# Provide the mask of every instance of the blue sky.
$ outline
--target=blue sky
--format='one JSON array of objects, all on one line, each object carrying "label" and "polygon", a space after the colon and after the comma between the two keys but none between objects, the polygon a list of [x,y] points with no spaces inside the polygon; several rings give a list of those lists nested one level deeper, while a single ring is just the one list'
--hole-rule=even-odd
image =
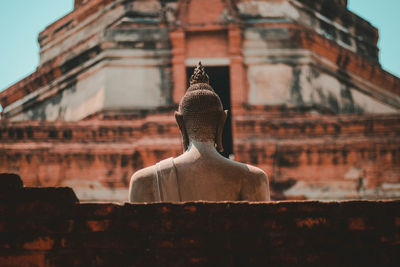
[{"label": "blue sky", "polygon": [[[68,13],[73,9],[73,0],[0,0],[0,27],[1,31],[0,40],[0,92],[9,86],[33,72],[38,64],[38,50],[37,37],[39,32],[43,30],[46,26]],[[400,52],[398,44],[400,43],[400,26],[398,13],[400,10],[400,0],[386,0],[382,1],[372,0],[348,0],[350,10],[367,20],[380,30],[380,39],[379,43],[380,53],[380,61],[384,69],[400,77]]]}]

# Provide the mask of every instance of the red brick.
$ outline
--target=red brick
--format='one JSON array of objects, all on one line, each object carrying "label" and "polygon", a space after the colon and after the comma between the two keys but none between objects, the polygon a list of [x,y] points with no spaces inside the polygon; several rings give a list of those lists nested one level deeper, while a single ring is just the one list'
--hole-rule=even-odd
[{"label": "red brick", "polygon": [[308,217],[309,218],[298,219],[296,220],[296,224],[298,228],[311,228],[327,224],[327,219],[325,218],[318,217],[314,218]]},{"label": "red brick", "polygon": [[111,221],[109,220],[88,220],[90,221],[86,221],[86,224],[89,229],[93,232],[100,232],[108,230],[109,226],[110,228]]},{"label": "red brick", "polygon": [[55,243],[53,239],[49,237],[40,237],[35,240],[27,242],[23,245],[23,248],[27,250],[50,250],[53,248],[54,244]]},{"label": "red brick", "polygon": [[42,253],[36,252],[34,253],[25,254],[19,255],[0,255],[0,266],[6,266],[10,267],[13,266],[17,267],[28,266],[46,266],[46,255]]},{"label": "red brick", "polygon": [[348,226],[349,230],[366,230],[366,226],[364,218],[360,218],[355,217],[357,218],[349,218],[349,224]]}]

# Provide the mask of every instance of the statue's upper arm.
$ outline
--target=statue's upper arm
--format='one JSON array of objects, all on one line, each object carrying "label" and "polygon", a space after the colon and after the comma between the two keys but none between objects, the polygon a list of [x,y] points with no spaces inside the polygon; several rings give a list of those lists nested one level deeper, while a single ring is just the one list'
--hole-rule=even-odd
[{"label": "statue's upper arm", "polygon": [[265,172],[263,171],[261,171],[258,177],[258,180],[259,178],[261,184],[260,195],[260,201],[270,201],[270,194],[269,183],[268,178]]},{"label": "statue's upper arm", "polygon": [[129,201],[132,202],[153,202],[154,200],[153,185],[153,173],[154,173],[151,167],[137,171],[131,178],[129,190]]}]

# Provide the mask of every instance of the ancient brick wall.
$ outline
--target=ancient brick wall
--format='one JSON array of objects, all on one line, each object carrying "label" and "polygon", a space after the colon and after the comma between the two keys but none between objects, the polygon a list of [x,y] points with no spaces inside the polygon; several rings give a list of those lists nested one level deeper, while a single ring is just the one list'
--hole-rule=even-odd
[{"label": "ancient brick wall", "polygon": [[[233,116],[234,154],[235,160],[258,166],[266,172],[270,180],[272,196],[273,200],[291,199],[334,200],[343,199],[381,199],[400,198],[399,184],[400,170],[400,121],[398,115],[311,115],[309,111],[303,112],[253,106]],[[89,201],[126,201],[130,177],[136,171],[169,157],[175,157],[182,153],[180,135],[172,114],[169,110],[167,113],[151,114],[142,118],[122,118],[111,119],[109,114],[105,120],[94,118],[76,123],[68,122],[44,122],[4,123],[0,128],[0,172],[12,172],[20,174],[27,186],[68,186],[74,189],[80,200]]]},{"label": "ancient brick wall", "polygon": [[346,115],[312,115],[308,112],[302,115],[300,111],[294,112],[283,109],[277,110],[252,107],[242,115],[237,115],[234,120],[235,152],[236,160],[256,165],[265,170],[269,176],[274,199],[369,199],[377,199],[400,198],[398,194],[400,170],[400,121],[398,115],[366,115],[362,116]]},{"label": "ancient brick wall", "polygon": [[400,201],[390,201],[312,202],[228,203],[206,203],[202,202],[175,204],[168,203],[158,204],[79,204],[71,188],[23,188],[21,183],[16,179],[2,175],[0,195],[0,266],[148,266],[152,265],[167,266],[295,266],[398,266],[400,262]]},{"label": "ancient brick wall", "polygon": [[180,135],[172,114],[147,115],[146,119],[137,118],[129,120],[115,120],[100,121],[96,119],[74,123],[62,122],[52,123],[40,122],[3,124],[0,128],[0,172],[10,172],[17,173],[23,177],[24,183],[29,186],[68,186],[74,188],[80,200],[89,201],[126,201],[128,197],[128,189],[130,178],[135,171],[153,164],[168,157],[177,157],[181,152]]}]

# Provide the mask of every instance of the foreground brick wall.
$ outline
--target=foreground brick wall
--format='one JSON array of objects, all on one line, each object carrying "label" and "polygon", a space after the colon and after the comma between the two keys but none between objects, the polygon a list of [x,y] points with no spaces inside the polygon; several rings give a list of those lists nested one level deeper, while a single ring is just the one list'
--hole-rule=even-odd
[{"label": "foreground brick wall", "polygon": [[68,188],[23,188],[21,182],[15,177],[0,175],[1,188],[0,193],[0,266],[147,266],[151,265],[172,266],[190,266],[194,265],[231,266],[267,265],[276,266],[310,265],[321,266],[397,266],[400,262],[400,201],[369,202],[365,201],[335,202],[275,202],[258,204],[242,202],[236,203],[206,203],[202,202],[178,204],[165,203],[161,204],[79,204],[72,190]]}]

